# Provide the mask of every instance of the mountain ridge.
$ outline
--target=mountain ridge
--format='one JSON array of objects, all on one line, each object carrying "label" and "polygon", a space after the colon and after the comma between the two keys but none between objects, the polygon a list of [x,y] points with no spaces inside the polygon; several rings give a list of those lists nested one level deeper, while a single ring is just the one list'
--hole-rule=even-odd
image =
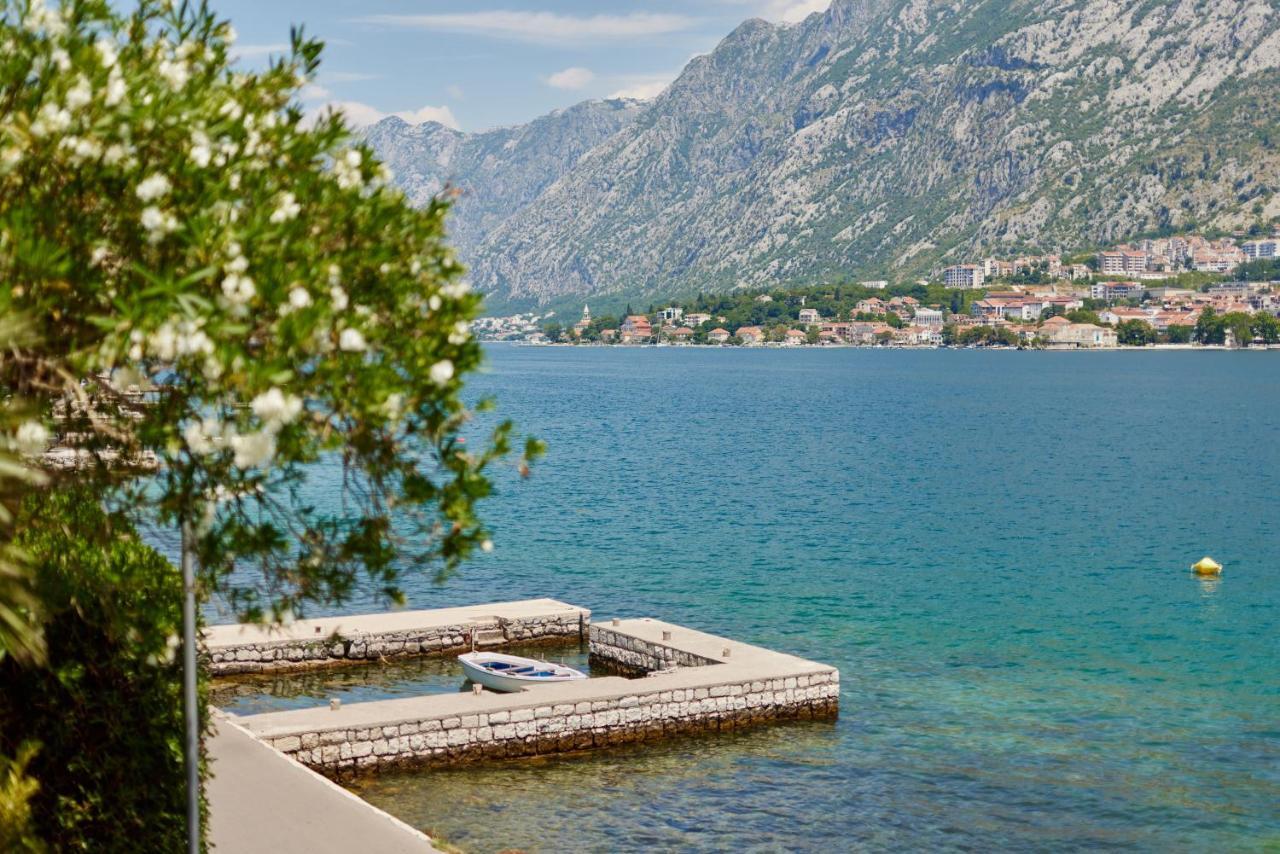
[{"label": "mountain ridge", "polygon": [[[694,58],[662,95],[624,111],[521,126],[537,158],[511,152],[466,176],[487,201],[469,209],[464,196],[453,218],[455,237],[475,283],[500,304],[541,304],[568,297],[670,295],[855,275],[908,277],[975,253],[1021,247],[1059,252],[1122,239],[1135,232],[1196,226],[1230,228],[1279,214],[1280,159],[1271,140],[1280,112],[1268,95],[1280,80],[1280,20],[1274,3],[1251,0],[1156,3],[1145,0],[1058,0],[1046,4],[965,0],[942,7],[918,0],[836,0],[829,9],[790,26],[744,20],[711,53]],[[416,158],[455,157],[463,143],[432,132]],[[404,180],[411,198],[427,184]],[[576,144],[554,156],[547,151],[572,139]]]}]

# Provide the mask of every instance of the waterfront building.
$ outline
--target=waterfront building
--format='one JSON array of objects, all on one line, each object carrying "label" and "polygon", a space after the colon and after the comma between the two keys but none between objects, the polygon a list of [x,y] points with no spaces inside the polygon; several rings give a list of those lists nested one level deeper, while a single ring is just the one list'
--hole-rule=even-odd
[{"label": "waterfront building", "polygon": [[658,314],[663,324],[673,323],[683,318],[683,309],[676,306],[671,306],[662,309]]},{"label": "waterfront building", "polygon": [[738,328],[736,335],[747,345],[756,345],[764,343],[765,335],[762,329],[757,326],[746,326]]},{"label": "waterfront building", "polygon": [[717,343],[723,343],[729,340],[731,336],[730,332],[723,328],[717,328],[712,330],[708,334],[708,340]]},{"label": "waterfront building", "polygon": [[807,341],[807,333],[801,330],[795,329],[789,329],[784,336],[783,344],[787,346],[796,346],[805,344]]},{"label": "waterfront building", "polygon": [[622,343],[639,343],[647,341],[652,338],[653,332],[650,322],[646,316],[640,315],[630,315],[625,318],[620,326],[620,339]]},{"label": "waterfront building", "polygon": [[808,308],[803,308],[799,311],[798,318],[799,323],[806,325],[818,325],[821,321],[821,315],[816,309]]},{"label": "waterfront building", "polygon": [[711,320],[711,315],[704,313],[692,313],[684,316],[685,324],[691,327],[697,327]]},{"label": "waterfront building", "polygon": [[916,325],[924,327],[941,329],[944,324],[944,315],[941,310],[931,308],[921,307],[916,310],[914,315],[913,320]]},{"label": "waterfront building", "polygon": [[[1046,323],[1041,332],[1048,347],[1054,349],[1090,349],[1113,348],[1118,347],[1118,338],[1116,330],[1091,324],[1071,323],[1056,324]],[[1058,320],[1063,318],[1052,318]]]}]

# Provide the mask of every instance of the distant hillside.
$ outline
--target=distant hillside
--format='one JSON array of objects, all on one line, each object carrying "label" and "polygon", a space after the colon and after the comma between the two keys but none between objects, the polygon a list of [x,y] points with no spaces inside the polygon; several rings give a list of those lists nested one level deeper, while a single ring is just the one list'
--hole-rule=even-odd
[{"label": "distant hillside", "polygon": [[452,174],[473,194],[458,206],[453,230],[474,280],[501,304],[563,303],[568,297],[668,294],[809,281],[838,275],[912,275],[977,252],[1024,247],[1054,252],[1113,242],[1137,232],[1190,227],[1231,228],[1279,215],[1280,158],[1275,145],[1280,113],[1280,17],[1275,4],[1256,0],[1158,3],[1151,0],[958,0],[947,5],[917,0],[836,0],[828,11],[791,26],[747,20],[708,55],[693,59],[667,91],[646,105],[587,103],[518,128],[470,136],[425,126],[372,136],[418,199]]},{"label": "distant hillside", "polygon": [[415,203],[423,204],[449,184],[461,192],[450,222],[451,236],[465,252],[499,224],[537,198],[550,184],[570,170],[584,153],[626,126],[643,107],[643,102],[632,100],[589,101],[539,118],[527,124],[471,134],[463,133],[430,121],[413,127],[397,117],[385,118],[366,131],[366,138],[393,170],[397,182]]}]

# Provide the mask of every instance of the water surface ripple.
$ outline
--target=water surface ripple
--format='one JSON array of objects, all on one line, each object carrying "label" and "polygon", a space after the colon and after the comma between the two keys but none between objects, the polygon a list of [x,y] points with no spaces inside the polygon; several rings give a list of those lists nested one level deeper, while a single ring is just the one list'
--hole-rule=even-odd
[{"label": "water surface ripple", "polygon": [[[1227,850],[1280,847],[1280,357],[1273,353],[1056,353],[496,348],[469,391],[497,397],[501,413],[549,442],[550,453],[527,483],[505,474],[486,510],[498,548],[441,588],[424,576],[410,583],[415,608],[550,595],[592,608],[599,617],[652,615],[832,663],[843,671],[840,720],[570,758],[371,778],[358,791],[379,806],[474,851],[638,850],[1063,849]],[[1221,583],[1197,581],[1186,567],[1207,552],[1227,566]]]}]

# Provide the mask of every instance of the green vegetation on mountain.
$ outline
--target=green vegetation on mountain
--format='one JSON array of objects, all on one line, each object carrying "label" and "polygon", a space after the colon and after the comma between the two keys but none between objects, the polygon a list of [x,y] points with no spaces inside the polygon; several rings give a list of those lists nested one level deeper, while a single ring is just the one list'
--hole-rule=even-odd
[{"label": "green vegetation on mountain", "polygon": [[902,281],[981,253],[1075,252],[1145,234],[1192,230],[1244,233],[1279,215],[1280,156],[1274,143],[1280,105],[1272,95],[1280,81],[1280,17],[1273,6],[1247,0],[1172,5],[1141,0],[1068,0],[1050,7],[1032,0],[966,0],[945,5],[913,0],[835,0],[830,9],[793,26],[747,20],[708,55],[694,58],[671,87],[579,157],[531,202],[521,199],[476,232],[459,220],[462,256],[493,308],[558,304],[563,297],[603,299],[815,283],[845,276]]}]

